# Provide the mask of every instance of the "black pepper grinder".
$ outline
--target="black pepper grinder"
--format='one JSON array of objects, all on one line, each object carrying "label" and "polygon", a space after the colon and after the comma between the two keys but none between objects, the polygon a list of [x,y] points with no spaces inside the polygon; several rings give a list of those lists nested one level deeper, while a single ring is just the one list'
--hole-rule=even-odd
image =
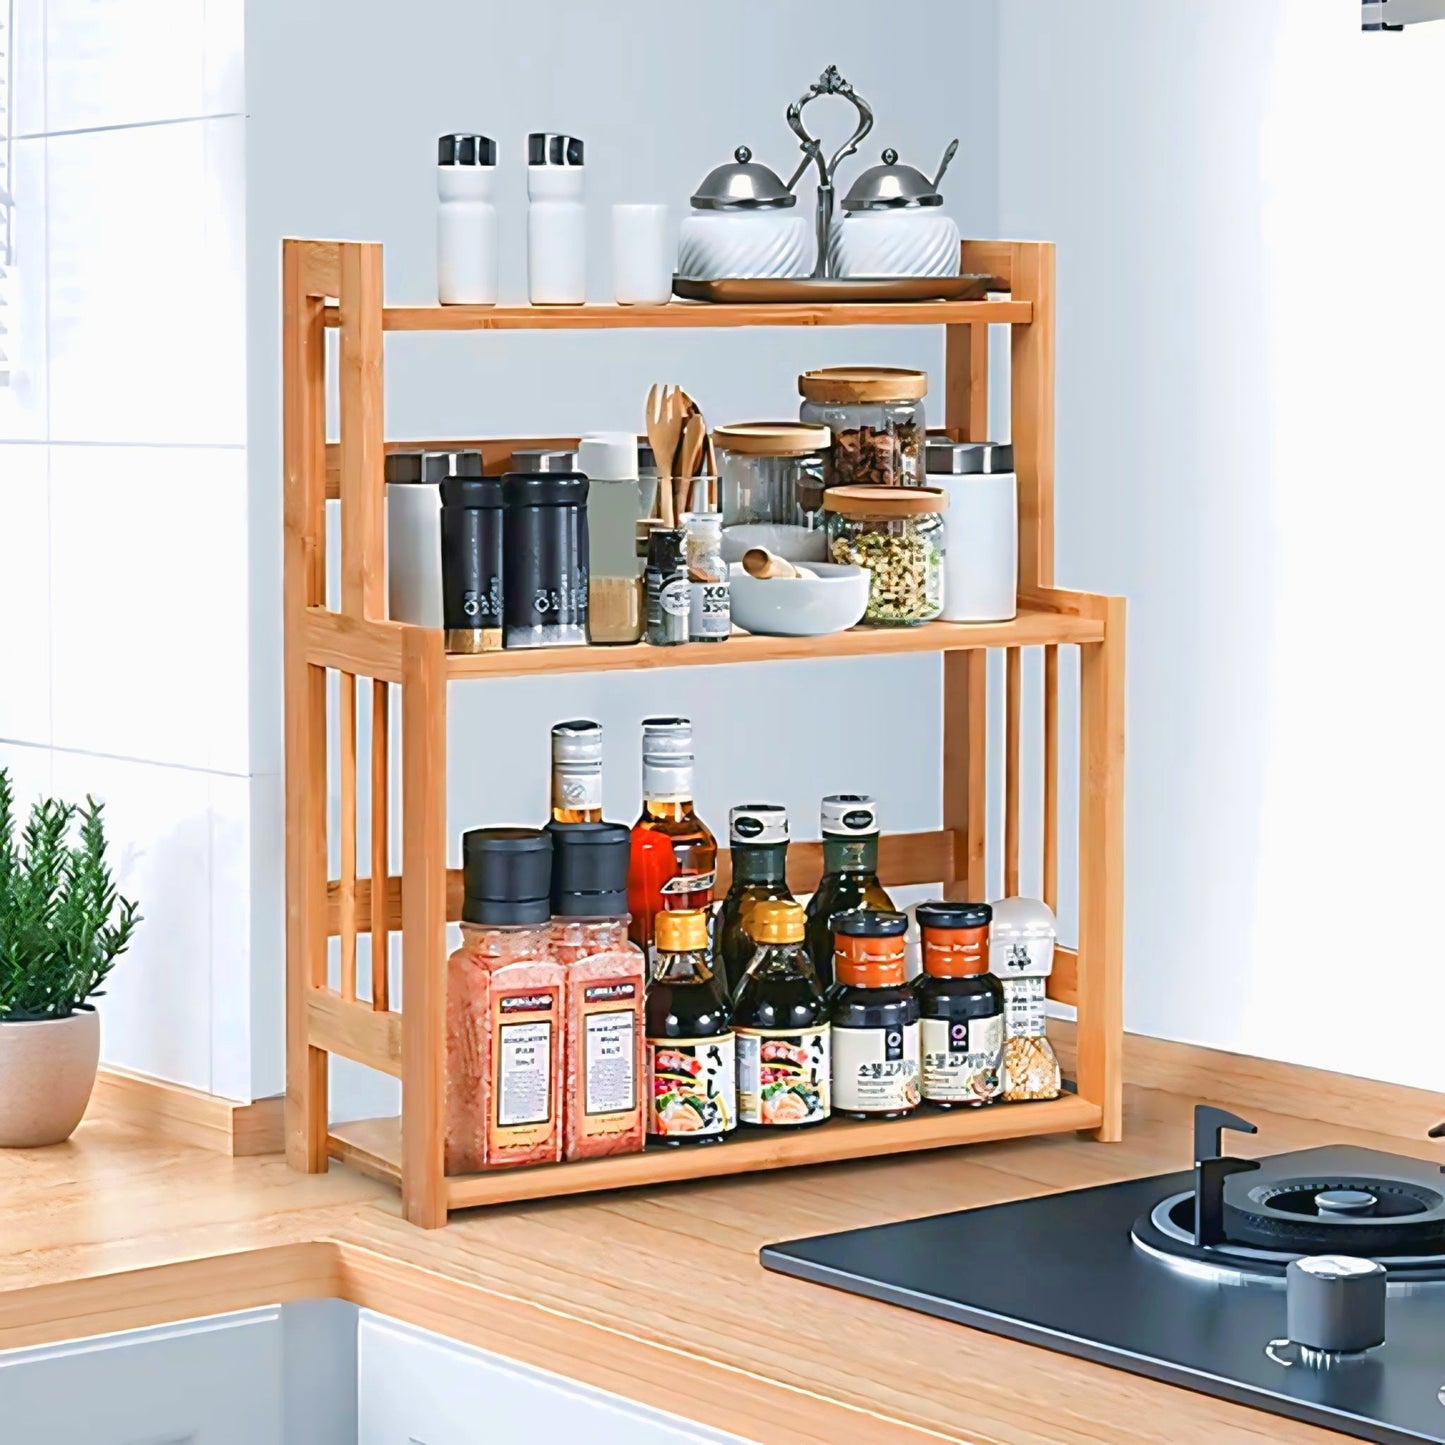
[{"label": "black pepper grinder", "polygon": [[503,645],[508,648],[585,645],[588,640],[588,536],[586,514],[588,480],[582,473],[506,473],[502,479],[503,519]]},{"label": "black pepper grinder", "polygon": [[425,480],[439,480],[441,496],[441,549],[443,612],[447,652],[475,653],[499,650],[502,646],[502,572],[503,552],[501,483],[496,477],[483,477],[481,454],[427,454],[423,464],[438,469],[437,478],[427,474]]}]

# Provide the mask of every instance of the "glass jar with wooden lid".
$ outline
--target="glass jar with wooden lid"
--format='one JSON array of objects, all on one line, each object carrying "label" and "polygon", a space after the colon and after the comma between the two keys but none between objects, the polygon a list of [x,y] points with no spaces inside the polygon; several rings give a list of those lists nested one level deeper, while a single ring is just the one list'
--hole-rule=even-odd
[{"label": "glass jar with wooden lid", "polygon": [[926,420],[924,402],[928,387],[927,373],[915,369],[880,367],[829,367],[802,373],[797,384],[802,398],[800,420],[829,427],[832,437],[826,485],[922,485],[925,475]]},{"label": "glass jar with wooden lid", "polygon": [[827,427],[791,422],[744,422],[717,427],[714,432],[721,486],[724,560],[734,563],[749,547],[761,546],[793,562],[826,560],[822,515],[825,461],[831,437]]},{"label": "glass jar with wooden lid", "polygon": [[871,575],[869,598],[862,622],[873,626],[912,626],[938,618],[943,605],[944,512],[949,501],[945,492],[938,488],[845,486],[829,488],[825,494],[826,527],[831,561],[865,568]]}]

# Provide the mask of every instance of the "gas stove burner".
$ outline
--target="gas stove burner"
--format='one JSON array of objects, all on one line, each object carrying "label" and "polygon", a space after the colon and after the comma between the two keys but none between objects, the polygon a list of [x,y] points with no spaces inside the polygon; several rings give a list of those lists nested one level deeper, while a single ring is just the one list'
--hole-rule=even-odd
[{"label": "gas stove burner", "polygon": [[1445,1281],[1445,1192],[1438,1169],[1427,1162],[1351,1148],[1331,1147],[1261,1161],[1258,1169],[1229,1175],[1222,1182],[1222,1240],[1202,1245],[1195,1243],[1195,1190],[1186,1190],[1162,1199],[1135,1221],[1132,1233],[1135,1244],[1149,1254],[1181,1265],[1187,1273],[1227,1280],[1283,1280],[1290,1260],[1317,1255],[1354,1255],[1379,1261],[1392,1285]]}]

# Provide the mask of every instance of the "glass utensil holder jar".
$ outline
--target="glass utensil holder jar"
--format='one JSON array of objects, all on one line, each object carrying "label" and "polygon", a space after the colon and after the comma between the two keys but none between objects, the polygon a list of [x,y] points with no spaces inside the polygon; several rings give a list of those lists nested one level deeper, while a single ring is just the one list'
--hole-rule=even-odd
[{"label": "glass utensil holder jar", "polygon": [[[739,561],[748,547],[761,546],[793,561],[824,560],[826,556],[822,512],[826,458],[831,436],[826,427],[787,423],[740,423],[717,428],[714,434],[718,456],[725,561]],[[728,534],[737,528],[745,529],[730,538]]]},{"label": "glass utensil holder jar", "polygon": [[835,367],[806,372],[799,377],[800,417],[804,423],[827,426],[832,436],[825,485],[918,486],[925,482],[924,451],[927,427],[923,399],[927,392],[928,376],[922,371],[884,367]]},{"label": "glass utensil holder jar", "polygon": [[943,607],[944,510],[948,507],[946,494],[934,488],[840,487],[829,489],[825,495],[826,525],[830,557],[834,563],[863,567],[870,575],[869,599],[862,621],[867,626],[912,626],[937,619]]}]

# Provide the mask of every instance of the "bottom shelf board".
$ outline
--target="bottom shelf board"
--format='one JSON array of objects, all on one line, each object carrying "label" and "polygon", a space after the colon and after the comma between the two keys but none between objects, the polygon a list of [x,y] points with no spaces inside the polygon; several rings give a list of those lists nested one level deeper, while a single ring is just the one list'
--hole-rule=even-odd
[{"label": "bottom shelf board", "polygon": [[[806,1131],[740,1135],[719,1146],[655,1147],[638,1154],[453,1177],[447,1180],[448,1210],[581,1193],[730,1175],[798,1165],[807,1165],[1096,1128],[1103,1122],[1101,1108],[1070,1093],[1057,1099],[1033,1103],[1000,1104],[959,1113],[925,1109],[904,1119],[884,1121],[834,1120]],[[333,1126],[329,1142],[331,1156],[375,1177],[398,1183],[400,1176],[400,1120],[392,1117]]]}]

